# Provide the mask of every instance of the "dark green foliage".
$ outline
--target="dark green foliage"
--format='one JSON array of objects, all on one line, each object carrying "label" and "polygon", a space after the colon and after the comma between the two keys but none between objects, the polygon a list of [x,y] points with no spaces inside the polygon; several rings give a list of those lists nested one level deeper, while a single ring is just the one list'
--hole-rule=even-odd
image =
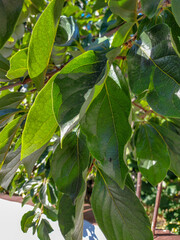
[{"label": "dark green foliage", "polygon": [[[18,1],[0,0],[0,170],[0,185],[9,191],[10,195],[17,193],[25,195],[23,205],[30,200],[35,204],[34,209],[23,216],[21,224],[22,229],[25,233],[31,227],[41,240],[50,239],[49,234],[53,230],[47,221],[43,219],[43,214],[53,221],[58,221],[60,229],[65,239],[81,240],[83,228],[83,206],[88,178],[93,176],[95,184],[91,201],[97,222],[108,239],[129,240],[153,240],[149,221],[139,201],[135,195],[134,186],[131,176],[135,179],[137,171],[141,171],[143,178],[147,180],[149,197],[146,198],[143,184],[143,199],[146,204],[154,203],[155,193],[150,184],[155,186],[165,179],[170,170],[180,178],[180,43],[180,23],[179,0],[166,1],[130,0],[94,0],[88,1],[44,0]],[[179,213],[176,207],[166,212],[168,200],[176,187],[177,181],[175,176],[173,181],[167,185],[167,192],[162,197],[161,209],[169,224],[167,228],[172,229],[178,221]]]}]

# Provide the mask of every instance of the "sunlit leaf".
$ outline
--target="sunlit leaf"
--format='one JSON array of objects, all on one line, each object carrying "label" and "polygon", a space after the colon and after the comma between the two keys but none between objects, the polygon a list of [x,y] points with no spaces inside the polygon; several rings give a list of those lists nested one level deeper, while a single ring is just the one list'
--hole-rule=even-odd
[{"label": "sunlit leaf", "polygon": [[35,101],[28,114],[25,126],[22,137],[22,147],[21,158],[23,159],[42,147],[46,143],[50,140],[57,127],[57,123],[54,116],[52,108],[51,89],[52,91],[52,81],[54,80],[55,76],[53,76],[49,81],[45,87],[40,91]]}]

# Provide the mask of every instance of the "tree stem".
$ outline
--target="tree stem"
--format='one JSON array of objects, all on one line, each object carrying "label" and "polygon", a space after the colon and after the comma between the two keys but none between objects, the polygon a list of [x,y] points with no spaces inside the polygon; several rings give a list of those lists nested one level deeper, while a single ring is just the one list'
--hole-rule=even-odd
[{"label": "tree stem", "polygon": [[137,177],[137,184],[136,191],[136,195],[139,199],[140,201],[141,197],[141,192],[142,180],[142,176],[141,172],[138,172]]},{"label": "tree stem", "polygon": [[162,182],[158,184],[157,191],[156,200],[154,209],[154,213],[152,223],[151,229],[153,233],[154,236],[155,234],[155,230],[157,222],[158,211],[160,203],[162,190]]}]

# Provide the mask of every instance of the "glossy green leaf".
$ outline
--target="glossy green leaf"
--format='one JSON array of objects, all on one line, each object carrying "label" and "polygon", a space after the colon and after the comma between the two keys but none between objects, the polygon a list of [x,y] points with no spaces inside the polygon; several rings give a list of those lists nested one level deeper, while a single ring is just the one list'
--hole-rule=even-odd
[{"label": "glossy green leaf", "polygon": [[91,90],[97,82],[98,83],[101,79],[101,75],[104,71],[106,64],[106,60],[105,56],[96,53],[92,51],[89,51],[75,58],[64,67],[58,75],[55,80],[53,86],[53,107],[56,118],[60,126],[61,130],[61,139],[76,125],[79,120],[79,115],[81,108],[89,95]]},{"label": "glossy green leaf", "polygon": [[29,177],[31,176],[31,173],[35,164],[45,150],[47,146],[47,144],[46,144],[39,149],[29,155],[22,160],[22,162],[24,165]]},{"label": "glossy green leaf", "polygon": [[3,164],[10,147],[11,144],[15,134],[16,134],[16,132],[23,120],[25,118],[23,117],[22,116],[15,119],[5,126],[1,132],[0,133],[0,140],[1,138],[0,145],[0,168],[1,168]]},{"label": "glossy green leaf", "polygon": [[73,45],[71,44],[77,40],[78,40],[79,35],[79,31],[78,26],[74,20],[72,16],[71,17],[61,16],[60,18],[60,22],[58,26],[55,40],[55,44],[59,45],[60,46],[68,46]]},{"label": "glossy green leaf", "polygon": [[180,16],[179,12],[180,6],[180,1],[178,0],[173,0],[171,1],[172,11],[173,13],[177,23],[178,23],[179,27],[180,25]]},{"label": "glossy green leaf", "polygon": [[22,101],[25,97],[25,94],[20,92],[14,92],[10,93],[0,98],[0,110],[5,109],[3,110],[8,109],[15,109]]},{"label": "glossy green leaf", "polygon": [[180,93],[179,95],[180,87],[179,88],[180,80],[180,59],[173,48],[171,42],[170,35],[170,31],[167,25],[163,24],[158,24],[152,28],[148,31],[141,34],[141,41],[135,43],[134,47],[130,50],[128,58],[128,71],[130,86],[132,90],[135,94],[139,94],[144,91],[148,91],[147,100],[151,108],[155,111],[162,115],[176,117],[180,117]]},{"label": "glossy green leaf", "polygon": [[37,10],[41,12],[43,11],[45,6],[46,6],[46,4],[45,0],[31,0],[32,4],[33,7]]},{"label": "glossy green leaf", "polygon": [[52,159],[51,164],[51,174],[55,182],[58,189],[58,190],[71,196],[72,199],[75,199],[78,195],[81,189],[84,187],[85,183],[84,184],[83,174],[85,173],[89,163],[89,153],[88,149],[86,145],[86,141],[84,136],[80,134],[79,138],[76,134],[77,133],[72,132],[65,138],[63,144],[62,149],[58,145]]},{"label": "glossy green leaf", "polygon": [[166,144],[169,151],[170,161],[170,170],[174,172],[176,175],[180,177],[180,134],[177,132],[174,124],[167,124],[167,127],[165,123],[161,126],[158,125],[153,123],[153,127],[160,133],[163,138],[163,139]]},{"label": "glossy green leaf", "polygon": [[126,186],[123,191],[113,180],[103,173],[103,175],[101,171],[101,176],[98,171],[93,192],[91,199],[91,203],[94,214],[97,222],[99,226],[108,240],[116,240],[114,239],[123,240],[153,240],[153,236],[150,229],[150,223],[148,218],[140,202],[133,191],[132,191]]},{"label": "glossy green leaf", "polygon": [[9,69],[9,63],[7,59],[0,55],[0,82],[4,82],[8,81],[8,78],[6,76],[7,72]]},{"label": "glossy green leaf", "polygon": [[94,100],[87,111],[85,116],[81,122],[81,128],[87,139],[88,148],[95,159],[99,160],[101,168],[122,187],[124,186],[126,177],[128,170],[123,158],[124,150],[126,144],[131,134],[131,128],[129,124],[128,119],[131,107],[131,104],[128,87],[118,67],[114,66],[111,69],[104,86],[102,90],[99,94]]},{"label": "glossy green leaf", "polygon": [[33,78],[37,77],[44,72],[48,65],[55,38],[58,24],[64,2],[63,0],[54,0],[49,3],[49,4],[40,17],[37,22],[33,30],[28,50],[28,69],[30,77]]},{"label": "glossy green leaf", "polygon": [[47,217],[53,221],[57,221],[58,219],[58,211],[53,207],[47,206],[43,206],[43,212]]},{"label": "glossy green leaf", "polygon": [[15,54],[14,54],[10,60],[10,68],[8,72],[7,73],[7,77],[11,80],[17,78],[23,77],[24,75],[27,71],[27,55],[28,49],[26,48],[24,49],[19,51]]},{"label": "glossy green leaf", "polygon": [[96,1],[93,7],[93,11],[94,11],[98,10],[107,6],[107,1],[103,0],[96,0]]},{"label": "glossy green leaf", "polygon": [[137,0],[110,0],[109,3],[110,10],[115,14],[119,16],[123,19],[128,22],[135,22],[137,17]]},{"label": "glossy green leaf", "polygon": [[23,215],[21,222],[21,228],[24,233],[26,233],[31,226],[32,228],[32,222],[35,216],[35,211],[31,210],[33,211],[29,211]]},{"label": "glossy green leaf", "polygon": [[47,197],[46,193],[47,189],[47,185],[44,183],[43,183],[40,188],[39,195],[40,202],[44,205],[46,205],[47,200],[46,197]]},{"label": "glossy green leaf", "polygon": [[40,224],[37,229],[37,234],[39,239],[42,240],[50,240],[49,233],[51,233],[53,230],[49,223],[46,219],[42,219]]},{"label": "glossy green leaf", "polygon": [[0,171],[0,186],[4,188],[5,189],[7,189],[17,170],[20,164],[20,148],[19,148],[14,152],[12,151],[7,154],[6,160],[3,165]]},{"label": "glossy green leaf", "polygon": [[155,186],[164,179],[166,175],[170,165],[170,160],[168,150],[166,145],[161,135],[152,126],[148,124],[145,124],[140,126],[137,133],[135,147],[136,145],[136,155],[138,162],[138,167],[141,172],[151,184]]},{"label": "glossy green leaf", "polygon": [[163,11],[165,19],[165,23],[170,27],[171,31],[171,39],[173,46],[175,49],[177,53],[180,57],[180,28],[176,22],[174,17],[171,11],[168,10],[170,9]]},{"label": "glossy green leaf", "polygon": [[50,140],[57,127],[57,123],[54,116],[52,108],[52,100],[51,95],[52,87],[52,83],[55,77],[54,75],[49,81],[45,87],[41,90],[35,100],[35,101],[28,114],[23,133],[22,138],[22,146],[21,159],[22,159],[30,155],[34,152],[42,147],[46,143]]},{"label": "glossy green leaf", "polygon": [[21,111],[22,110],[17,109],[13,109],[9,108],[11,109],[4,109],[0,110],[0,128],[4,127],[7,123],[9,118],[15,114]]},{"label": "glossy green leaf", "polygon": [[83,232],[83,216],[84,202],[85,192],[80,196],[78,197],[75,203],[74,202],[69,196],[64,194],[61,199],[59,205],[58,219],[60,230],[61,228],[61,232],[65,238],[65,239],[70,240],[82,240]]},{"label": "glossy green leaf", "polygon": [[47,191],[48,201],[52,204],[56,204],[57,200],[56,194],[54,189],[52,185],[49,183],[47,185]]},{"label": "glossy green leaf", "polygon": [[1,24],[0,33],[0,50],[9,38],[13,32],[14,29],[19,16],[20,15],[24,0],[0,0],[0,20]]},{"label": "glossy green leaf", "polygon": [[159,4],[161,0],[150,0],[152,1],[146,0],[141,0],[141,4],[143,12],[150,18],[152,18],[155,14],[157,10]]},{"label": "glossy green leaf", "polygon": [[130,22],[128,23],[123,24],[115,34],[113,39],[112,46],[113,47],[118,47],[122,45],[124,43],[128,36],[134,24],[135,23]]}]

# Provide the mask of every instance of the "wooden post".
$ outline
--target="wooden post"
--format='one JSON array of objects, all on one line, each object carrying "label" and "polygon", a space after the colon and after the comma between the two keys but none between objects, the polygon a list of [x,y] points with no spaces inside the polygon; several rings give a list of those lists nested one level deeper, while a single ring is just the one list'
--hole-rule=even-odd
[{"label": "wooden post", "polygon": [[138,172],[137,177],[137,184],[136,191],[136,195],[139,199],[140,201],[141,197],[141,192],[142,178],[141,172]]},{"label": "wooden post", "polygon": [[152,223],[151,229],[153,233],[153,235],[155,235],[155,231],[157,222],[158,211],[160,203],[162,190],[162,183],[163,182],[159,183],[157,189],[156,200],[154,209],[154,213]]}]

